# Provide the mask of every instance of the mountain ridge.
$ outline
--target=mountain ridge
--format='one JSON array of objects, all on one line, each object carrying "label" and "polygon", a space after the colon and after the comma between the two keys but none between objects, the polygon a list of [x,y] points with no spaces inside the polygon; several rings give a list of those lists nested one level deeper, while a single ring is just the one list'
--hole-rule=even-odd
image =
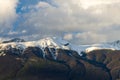
[{"label": "mountain ridge", "polygon": [[[104,48],[103,44],[83,45],[77,46],[73,45],[70,43],[61,39],[51,38],[46,38],[36,41],[15,42],[3,43],[0,44],[0,66],[2,66],[0,69],[0,79],[2,80],[6,79],[4,80],[114,80],[119,79],[118,74],[119,76],[119,55],[120,51],[109,49],[109,46],[112,45],[108,43],[104,43],[105,47]],[[90,51],[88,52],[84,50],[96,46],[97,46],[97,48]],[[3,71],[7,66],[9,66],[8,69],[10,69],[3,72]],[[11,72],[14,72],[14,75],[10,75]],[[103,47],[99,49],[98,47],[101,47],[101,46]],[[10,76],[15,76],[13,77],[8,77]],[[117,63],[113,62],[116,61]]]},{"label": "mountain ridge", "polygon": [[[11,48],[15,48],[21,50],[19,51],[24,51],[26,48],[31,47],[37,47],[41,48],[44,53],[44,50],[47,46],[48,48],[51,52],[52,56],[53,56],[57,57],[57,53],[55,53],[55,50],[58,49],[73,50],[77,52],[79,52],[77,53],[81,56],[84,55],[80,53],[83,52],[88,53],[95,50],[107,49],[114,50],[120,50],[120,41],[116,41],[109,43],[94,44],[90,45],[74,45],[70,43],[69,42],[62,39],[62,38],[50,37],[46,37],[48,38],[44,38],[37,41],[26,41],[23,39],[17,38],[6,41],[3,41],[0,45],[0,49],[1,53],[0,54],[2,53],[3,55],[3,52],[1,51],[8,50]],[[54,50],[52,53],[51,48],[55,49]]]}]

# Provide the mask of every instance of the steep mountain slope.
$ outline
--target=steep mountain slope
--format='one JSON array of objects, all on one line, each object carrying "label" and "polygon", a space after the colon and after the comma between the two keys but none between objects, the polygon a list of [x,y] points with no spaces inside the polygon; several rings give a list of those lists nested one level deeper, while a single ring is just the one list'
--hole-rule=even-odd
[{"label": "steep mountain slope", "polygon": [[[120,64],[119,63],[120,51],[116,49],[119,49],[119,45],[118,42],[110,43],[99,44],[87,45],[83,45],[77,46],[73,45],[68,42],[61,39],[55,38],[46,38],[37,41],[33,41],[25,42],[25,40],[18,39],[18,40],[13,39],[4,43],[4,42],[0,44],[0,80],[113,80],[120,79],[119,75],[120,67],[119,69]],[[97,48],[92,48],[95,47]]]},{"label": "steep mountain slope", "polygon": [[112,80],[119,80],[120,78],[119,74],[120,76],[120,50],[114,50],[116,51],[108,50],[96,50],[94,51],[93,51],[88,54],[87,53],[87,57],[86,55],[87,59],[90,59],[88,60],[95,62],[93,61],[104,64],[106,67],[107,68],[108,68],[112,78]]}]

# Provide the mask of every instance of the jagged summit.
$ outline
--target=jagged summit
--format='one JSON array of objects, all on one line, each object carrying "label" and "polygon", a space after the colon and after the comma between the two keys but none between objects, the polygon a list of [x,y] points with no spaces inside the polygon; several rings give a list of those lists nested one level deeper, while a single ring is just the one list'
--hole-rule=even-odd
[{"label": "jagged summit", "polygon": [[110,43],[108,43],[118,49],[120,48],[120,40],[115,41]]},{"label": "jagged summit", "polygon": [[17,38],[12,39],[7,41],[3,41],[2,43],[6,43],[15,42],[25,42],[25,40],[23,39]]},{"label": "jagged summit", "polygon": [[41,45],[40,46],[45,48],[45,47],[58,48],[69,49],[69,42],[66,41],[60,38],[52,37],[54,38],[49,37],[42,39],[37,42]]},{"label": "jagged summit", "polygon": [[114,43],[120,44],[120,40],[116,40],[118,41],[114,41]]}]

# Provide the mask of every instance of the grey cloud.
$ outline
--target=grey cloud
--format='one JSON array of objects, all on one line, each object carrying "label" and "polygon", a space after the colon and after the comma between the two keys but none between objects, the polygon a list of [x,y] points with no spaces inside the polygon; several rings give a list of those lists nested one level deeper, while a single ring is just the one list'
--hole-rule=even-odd
[{"label": "grey cloud", "polygon": [[73,34],[71,33],[64,35],[64,39],[65,39],[75,44],[79,44],[77,43],[82,44],[86,44],[99,43],[97,42],[101,43],[106,41],[106,36],[104,36],[104,35],[92,32],[82,32],[84,33],[79,33]]},{"label": "grey cloud", "polygon": [[[93,4],[86,5],[83,0],[71,0],[67,1],[63,0],[56,0],[55,3],[57,3],[58,7],[55,7],[53,6],[47,2],[40,2],[35,5],[32,5],[32,6],[31,10],[27,13],[22,13],[18,15],[24,18],[18,22],[16,30],[17,34],[10,34],[7,36],[16,37],[22,37],[30,39],[37,39],[46,36],[46,35],[51,36],[65,36],[63,37],[67,40],[69,40],[74,43],[76,42],[81,44],[90,43],[88,44],[93,43],[116,40],[116,39],[120,39],[120,37],[116,34],[119,34],[120,32],[120,27],[119,29],[120,23],[119,24],[120,18],[120,14],[119,16],[120,10],[119,1],[115,2],[114,0],[106,1],[108,0],[98,0],[101,1],[99,5],[97,2],[97,0],[93,0],[90,2],[95,1],[96,1],[96,4],[93,5]],[[85,0],[88,1],[89,3],[89,0]],[[32,9],[35,8],[35,10]],[[84,7],[86,6],[87,8]],[[23,31],[24,33],[21,32]],[[91,42],[88,41],[90,40]],[[41,7],[42,5],[42,9]]]}]

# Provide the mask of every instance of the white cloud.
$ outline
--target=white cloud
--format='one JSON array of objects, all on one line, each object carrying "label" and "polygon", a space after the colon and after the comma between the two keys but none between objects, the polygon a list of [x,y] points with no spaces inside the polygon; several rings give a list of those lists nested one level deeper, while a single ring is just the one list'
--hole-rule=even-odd
[{"label": "white cloud", "polygon": [[[120,1],[118,0],[68,0],[70,1],[62,0],[55,0],[55,2],[58,6],[59,7],[55,7],[46,2],[38,2],[36,5],[28,6],[31,10],[27,13],[20,14],[24,19],[24,21],[21,21],[18,25],[17,31],[23,35],[22,31],[24,32],[25,30],[24,37],[25,37],[29,36],[29,37],[38,36],[33,38],[36,38],[34,39],[47,35],[57,35],[63,36],[65,32],[66,35],[64,37],[65,39],[70,40],[72,41],[77,40],[76,42],[81,43],[92,43],[103,42],[109,40],[109,39],[112,40],[120,39],[120,37],[115,35],[120,34],[120,28],[117,29],[117,33],[115,27],[116,25],[119,26],[120,26],[120,14]],[[15,12],[16,3],[16,0],[13,0],[11,2],[7,2],[10,3],[13,1],[13,2],[11,5],[15,4],[10,10],[11,12],[12,13],[4,18],[5,20],[0,19],[2,21],[4,21],[4,24],[8,19],[8,23],[10,18],[12,22],[13,22],[17,15]],[[4,0],[3,2],[8,1],[10,0]],[[9,13],[5,11],[5,14]],[[7,10],[8,12],[9,10],[9,9]],[[67,33],[68,33],[70,34],[66,34]],[[30,36],[31,35],[32,35],[34,36]]]},{"label": "white cloud", "polygon": [[[71,41],[72,43],[79,44],[77,43],[81,44],[79,43],[84,44],[90,44],[99,42],[99,43],[107,41],[106,40],[106,36],[104,36],[104,35],[92,32],[85,32],[81,33],[77,33],[73,34],[71,33],[67,34],[63,37],[66,37],[64,39]],[[69,38],[70,36],[70,40]]]},{"label": "white cloud", "polygon": [[35,7],[39,9],[39,8],[43,8],[50,7],[50,5],[48,3],[44,2],[39,2]]},{"label": "white cloud", "polygon": [[81,6],[82,7],[85,9],[87,9],[91,7],[96,7],[98,5],[104,5],[108,4],[106,5],[111,4],[119,3],[120,1],[118,0],[79,0],[75,2],[77,3],[79,1],[79,3],[82,3],[80,4]]},{"label": "white cloud", "polygon": [[16,11],[16,9],[15,9],[17,5],[18,0],[0,0],[0,32],[4,32],[4,30],[9,30],[8,27],[9,29],[12,25],[12,24],[15,20],[17,16]]},{"label": "white cloud", "polygon": [[73,34],[69,33],[70,34],[65,34],[64,37],[65,40],[72,40],[73,38]]},{"label": "white cloud", "polygon": [[79,42],[84,44],[89,43],[90,44],[91,43],[104,42],[106,41],[106,37],[103,35],[92,32],[86,32],[82,33],[79,33],[75,35],[75,39],[76,37]]}]

